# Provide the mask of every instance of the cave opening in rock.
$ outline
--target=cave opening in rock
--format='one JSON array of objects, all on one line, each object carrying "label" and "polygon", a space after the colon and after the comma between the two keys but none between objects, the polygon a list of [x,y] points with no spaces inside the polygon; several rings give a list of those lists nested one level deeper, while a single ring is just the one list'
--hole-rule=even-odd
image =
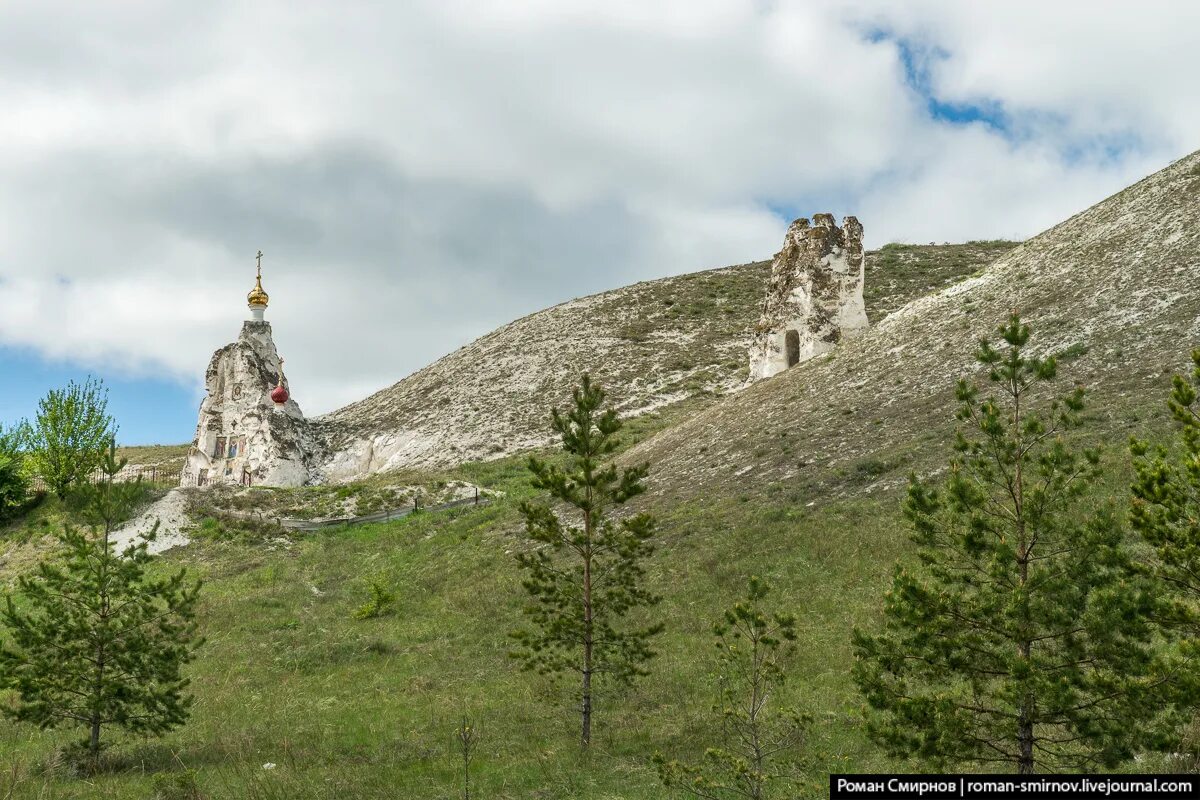
[{"label": "cave opening in rock", "polygon": [[799,336],[797,331],[793,330],[788,330],[785,335],[785,343],[786,363],[789,368],[796,365],[799,361]]}]

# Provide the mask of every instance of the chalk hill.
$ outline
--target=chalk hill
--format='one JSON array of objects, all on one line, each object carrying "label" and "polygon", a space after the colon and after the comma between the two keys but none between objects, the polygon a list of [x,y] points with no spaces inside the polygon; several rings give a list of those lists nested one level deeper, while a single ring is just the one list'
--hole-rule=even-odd
[{"label": "chalk hill", "polygon": [[[384,390],[313,421],[335,455],[326,471],[330,480],[347,479],[396,468],[441,466],[499,457],[548,442],[547,405],[566,401],[580,373],[587,369],[605,386],[623,415],[633,416],[696,396],[720,396],[742,386],[748,373],[748,348],[769,278],[769,262],[765,261],[644,282],[569,302],[523,317],[488,334]],[[873,324],[917,297],[971,275],[1015,244],[1007,242],[977,242],[959,245],[893,245],[867,253],[866,306]]]},{"label": "chalk hill", "polygon": [[653,462],[660,492],[692,494],[735,483],[740,494],[780,485],[813,499],[827,499],[841,488],[859,490],[901,482],[909,470],[921,471],[944,461],[952,420],[954,380],[978,372],[972,356],[979,338],[991,334],[1012,309],[1018,309],[1035,328],[1034,349],[1062,356],[1061,376],[1084,383],[1092,393],[1092,429],[1120,445],[1128,434],[1160,416],[1171,371],[1183,371],[1190,349],[1200,345],[1200,153],[1192,154],[1000,256],[979,275],[908,303],[832,353],[803,364],[727,398],[636,448],[629,457]]}]

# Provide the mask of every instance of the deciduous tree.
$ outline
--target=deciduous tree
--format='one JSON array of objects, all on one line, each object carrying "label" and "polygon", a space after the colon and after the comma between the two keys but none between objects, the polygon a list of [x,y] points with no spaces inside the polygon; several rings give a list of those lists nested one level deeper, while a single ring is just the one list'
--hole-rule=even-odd
[{"label": "deciduous tree", "polygon": [[101,381],[90,377],[81,385],[71,380],[65,388],[52,390],[40,401],[34,424],[30,430],[28,449],[32,469],[46,484],[49,489],[62,497],[72,485],[87,479],[101,462],[106,446],[116,433],[115,421],[107,412],[107,390]]},{"label": "deciduous tree", "polygon": [[0,425],[0,520],[3,520],[25,504],[29,491],[28,467],[23,443],[28,439],[22,423],[6,430]]}]

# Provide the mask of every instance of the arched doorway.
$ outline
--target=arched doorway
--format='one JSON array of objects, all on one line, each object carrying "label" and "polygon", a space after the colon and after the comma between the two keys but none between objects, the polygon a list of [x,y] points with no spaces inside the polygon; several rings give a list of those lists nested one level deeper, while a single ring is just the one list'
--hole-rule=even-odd
[{"label": "arched doorway", "polygon": [[799,363],[799,350],[800,349],[798,332],[794,330],[788,330],[785,335],[785,342],[786,364],[789,368]]}]

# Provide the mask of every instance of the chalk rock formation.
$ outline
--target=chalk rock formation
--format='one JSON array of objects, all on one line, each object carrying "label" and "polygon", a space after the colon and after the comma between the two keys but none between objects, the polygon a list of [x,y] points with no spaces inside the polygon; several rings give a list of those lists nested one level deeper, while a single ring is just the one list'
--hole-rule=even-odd
[{"label": "chalk rock formation", "polygon": [[863,228],[854,216],[846,217],[841,228],[837,227],[831,214],[815,214],[811,226],[807,218],[796,219],[788,229],[782,250],[774,257],[766,299],[750,350],[750,382],[769,377],[799,363],[831,350],[843,339],[851,337],[868,326],[863,297],[864,271]]},{"label": "chalk rock formation", "polygon": [[313,482],[319,478],[317,467],[322,456],[319,444],[296,402],[290,397],[278,408],[269,396],[281,378],[281,362],[273,342],[270,323],[262,320],[245,321],[238,340],[216,351],[206,371],[207,394],[200,407],[196,435],[181,478],[181,486],[195,486],[221,482],[251,485],[298,486]]}]

